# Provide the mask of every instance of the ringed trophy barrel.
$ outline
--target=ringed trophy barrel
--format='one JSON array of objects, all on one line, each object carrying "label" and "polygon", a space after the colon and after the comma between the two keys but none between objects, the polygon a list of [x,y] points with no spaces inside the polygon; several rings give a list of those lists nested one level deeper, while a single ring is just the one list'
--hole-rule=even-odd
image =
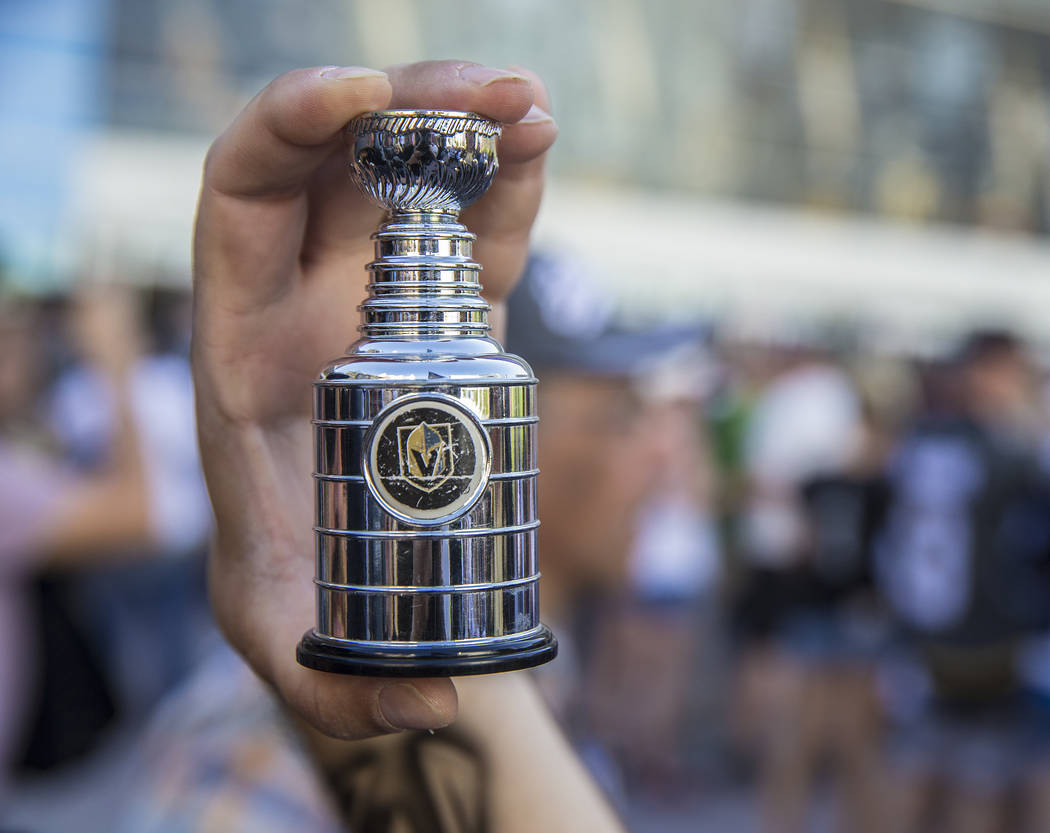
[{"label": "ringed trophy barrel", "polygon": [[458,220],[458,211],[484,193],[496,171],[497,124],[472,114],[446,111],[385,111],[358,117],[347,126],[351,172],[360,187],[390,214],[374,237],[376,258],[369,266],[369,296],[361,306],[361,336],[344,356],[325,366],[314,386],[317,623],[299,643],[299,663],[323,671],[382,676],[436,676],[486,673],[536,666],[556,656],[557,641],[539,619],[536,494],[536,381],[526,362],[505,352],[489,334],[488,305],[480,295],[479,265],[471,260],[474,237]]}]

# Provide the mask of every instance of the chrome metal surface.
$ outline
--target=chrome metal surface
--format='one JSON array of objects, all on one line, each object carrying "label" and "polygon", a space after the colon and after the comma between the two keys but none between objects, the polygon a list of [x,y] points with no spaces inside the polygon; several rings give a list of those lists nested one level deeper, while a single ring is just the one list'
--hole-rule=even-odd
[{"label": "chrome metal surface", "polygon": [[[360,481],[317,480],[317,527],[359,533],[383,531],[404,533],[411,536],[420,524],[392,515]],[[500,480],[489,480],[481,497],[467,513],[442,525],[446,529],[438,531],[479,530],[491,531],[497,528],[528,524],[535,520],[535,477],[528,477]]]},{"label": "chrome metal surface", "polygon": [[[465,674],[533,664],[553,657],[556,644],[538,620],[535,378],[525,361],[508,354],[489,336],[488,303],[481,297],[480,266],[471,259],[474,236],[457,220],[457,213],[484,193],[497,169],[495,148],[500,126],[474,115],[441,111],[394,111],[363,115],[349,124],[346,133],[352,176],[365,193],[391,213],[374,237],[375,259],[369,266],[368,298],[361,305],[361,338],[319,374],[314,395],[317,625],[300,646],[300,659],[310,665],[323,642],[324,654],[312,667],[370,674],[387,656],[404,657],[391,673],[400,673],[431,650],[443,670],[420,673],[456,673],[455,646],[462,646]],[[348,669],[332,668],[333,660],[345,648]],[[506,662],[519,643],[523,646],[518,663]],[[493,646],[493,668],[484,660],[487,645]],[[354,670],[358,660],[370,669]]]},{"label": "chrome metal surface", "polygon": [[334,646],[342,646],[358,648],[372,647],[394,652],[401,651],[414,652],[436,647],[447,649],[463,648],[467,649],[495,645],[502,645],[526,637],[530,637],[539,634],[544,630],[544,626],[537,626],[536,628],[520,633],[502,637],[483,637],[475,639],[464,639],[442,642],[429,641],[425,642],[414,642],[410,640],[403,640],[395,642],[383,642],[379,640],[364,641],[331,637],[315,637]]},{"label": "chrome metal surface", "polygon": [[382,207],[395,213],[448,212],[457,213],[480,197],[488,188],[498,168],[496,143],[502,129],[497,123],[470,113],[435,110],[392,110],[361,115],[348,125],[346,131],[353,177],[361,189]]},{"label": "chrome metal surface", "polygon": [[319,634],[335,638],[383,642],[444,643],[524,634],[538,625],[538,602],[537,583],[521,584],[491,590],[446,592],[435,594],[341,591],[318,587]]},{"label": "chrome metal surface", "polygon": [[391,586],[375,585],[340,584],[325,582],[318,579],[314,580],[315,585],[328,589],[359,592],[382,592],[394,594],[449,593],[458,593],[502,589],[532,583],[539,580],[541,574],[534,574],[523,578],[493,582],[485,582],[449,585],[431,585],[427,584],[411,585],[395,585]]},{"label": "chrome metal surface", "polygon": [[493,533],[482,536],[432,539],[404,537],[392,539],[318,534],[316,578],[327,583],[364,584],[387,586],[431,584],[440,585],[470,584],[493,581],[514,580],[534,574],[537,570],[536,537],[530,528],[514,532]]}]

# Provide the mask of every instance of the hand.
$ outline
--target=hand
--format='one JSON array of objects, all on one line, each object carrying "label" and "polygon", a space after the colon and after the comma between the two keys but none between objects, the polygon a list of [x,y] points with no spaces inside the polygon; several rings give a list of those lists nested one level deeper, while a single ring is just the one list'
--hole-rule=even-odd
[{"label": "hand", "polygon": [[504,298],[521,272],[542,190],[544,156],[557,133],[543,85],[534,75],[461,62],[434,62],[394,67],[386,73],[360,68],[316,68],[291,72],[276,79],[253,100],[212,147],[206,161],[195,235],[195,316],[192,352],[202,459],[216,518],[216,541],[210,565],[210,587],[217,618],[230,641],[295,710],[323,733],[351,739],[403,728],[435,728],[451,722],[457,709],[456,691],[448,679],[400,681],[342,676],[304,669],[295,660],[295,644],[314,621],[314,568],[311,407],[311,384],[323,363],[345,351],[359,324],[356,306],[364,299],[365,263],[373,257],[369,238],[382,216],[349,182],[340,132],[349,119],[366,111],[390,108],[438,108],[476,112],[506,124],[499,146],[500,171],[486,196],[463,213],[463,222],[478,235],[474,256],[482,265],[486,297],[493,303]]}]

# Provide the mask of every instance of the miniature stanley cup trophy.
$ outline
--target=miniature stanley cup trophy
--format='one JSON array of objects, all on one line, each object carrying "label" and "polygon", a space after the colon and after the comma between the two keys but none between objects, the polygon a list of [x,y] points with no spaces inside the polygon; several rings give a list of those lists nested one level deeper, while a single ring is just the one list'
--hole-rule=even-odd
[{"label": "miniature stanley cup trophy", "polygon": [[327,365],[315,383],[317,626],[304,636],[296,653],[301,664],[324,671],[377,676],[437,676],[488,673],[536,666],[555,657],[558,643],[538,618],[535,379],[529,366],[489,337],[488,305],[480,296],[479,265],[471,260],[473,236],[458,220],[458,212],[485,193],[497,169],[498,124],[472,114],[446,111],[381,111],[358,117],[347,126],[351,173],[358,185],[390,215],[374,237],[376,258],[370,265],[369,297],[362,305],[362,335],[345,356]]}]

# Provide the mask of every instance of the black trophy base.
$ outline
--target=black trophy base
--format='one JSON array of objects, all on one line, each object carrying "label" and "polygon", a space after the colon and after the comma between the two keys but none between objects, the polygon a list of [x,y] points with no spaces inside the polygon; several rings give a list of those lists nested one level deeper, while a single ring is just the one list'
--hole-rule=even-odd
[{"label": "black trophy base", "polygon": [[543,664],[557,656],[557,639],[545,625],[539,631],[513,640],[501,641],[494,646],[470,648],[454,647],[431,647],[417,651],[357,645],[343,646],[320,639],[313,630],[307,632],[297,647],[297,660],[301,665],[321,671],[362,676],[387,677],[447,677],[486,674],[525,669]]}]

